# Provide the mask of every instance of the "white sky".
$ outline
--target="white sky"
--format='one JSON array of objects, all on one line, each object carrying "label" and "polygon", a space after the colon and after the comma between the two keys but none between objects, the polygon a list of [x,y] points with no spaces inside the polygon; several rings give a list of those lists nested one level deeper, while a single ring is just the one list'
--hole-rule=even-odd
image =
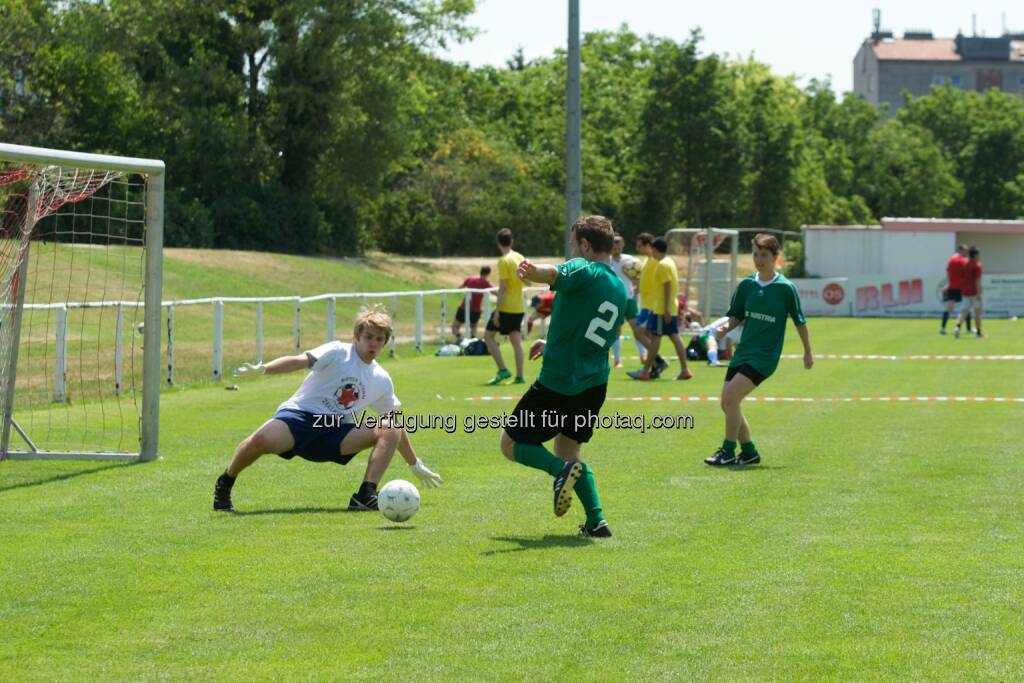
[{"label": "white sky", "polygon": [[[971,3],[945,2],[941,0],[830,0],[726,1],[684,2],[676,0],[580,0],[581,31],[616,30],[623,22],[640,35],[652,34],[682,41],[696,25],[704,32],[703,51],[736,56],[753,55],[780,75],[796,74],[806,79],[831,77],[834,89],[840,93],[852,89],[852,61],[861,43],[872,31],[872,8],[880,8],[883,29],[891,29],[898,38],[906,29],[929,28],[936,37],[954,37],[959,29],[970,34],[973,14],[977,16],[977,33],[992,36],[1003,33],[1003,15],[1010,31],[1024,32],[1024,7],[1009,0],[975,0]],[[486,65],[502,66],[518,47],[522,47],[527,60],[547,56],[567,42],[568,0],[478,0],[478,10],[467,23],[480,31],[475,39],[442,53],[446,58],[476,66]]]}]

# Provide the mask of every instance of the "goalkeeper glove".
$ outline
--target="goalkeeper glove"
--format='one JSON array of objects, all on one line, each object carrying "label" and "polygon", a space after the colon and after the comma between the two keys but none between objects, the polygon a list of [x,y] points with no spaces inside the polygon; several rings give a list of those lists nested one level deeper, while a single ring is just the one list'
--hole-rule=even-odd
[{"label": "goalkeeper glove", "polygon": [[418,458],[414,464],[408,466],[419,479],[422,485],[428,488],[435,488],[439,486],[443,483],[441,476],[431,470]]},{"label": "goalkeeper glove", "polygon": [[248,363],[244,363],[233,371],[233,376],[238,377],[253,374],[266,374],[266,367],[262,363],[256,364]]}]

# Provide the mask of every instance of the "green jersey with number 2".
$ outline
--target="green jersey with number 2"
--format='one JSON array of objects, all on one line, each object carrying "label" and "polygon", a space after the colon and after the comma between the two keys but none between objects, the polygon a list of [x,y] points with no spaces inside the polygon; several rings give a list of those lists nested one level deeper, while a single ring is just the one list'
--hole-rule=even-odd
[{"label": "green jersey with number 2", "polygon": [[557,266],[558,276],[551,289],[559,294],[554,299],[539,383],[552,391],[567,395],[576,395],[590,388],[607,383],[609,373],[608,352],[614,343],[625,315],[628,297],[625,287],[612,268],[606,263],[588,261],[582,258],[575,258]]}]

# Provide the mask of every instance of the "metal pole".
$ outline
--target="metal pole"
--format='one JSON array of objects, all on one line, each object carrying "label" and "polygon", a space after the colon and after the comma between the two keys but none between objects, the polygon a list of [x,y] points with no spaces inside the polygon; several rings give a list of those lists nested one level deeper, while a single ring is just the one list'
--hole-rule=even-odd
[{"label": "metal pole", "polygon": [[167,305],[167,337],[168,341],[167,348],[167,372],[166,381],[169,386],[174,386],[174,305]]},{"label": "metal pole", "polygon": [[263,303],[258,301],[256,311],[256,363],[260,365],[263,361],[264,346],[263,333]]},{"label": "metal pole", "polygon": [[573,251],[571,228],[582,212],[581,155],[581,117],[580,58],[580,23],[579,0],[569,0],[568,57],[567,92],[566,172],[566,192],[565,257],[570,258]]},{"label": "metal pole", "polygon": [[54,402],[62,403],[66,401],[66,372],[68,355],[67,350],[67,308],[63,305],[56,309],[56,335],[55,358],[55,377]]},{"label": "metal pole", "polygon": [[115,396],[120,396],[122,387],[123,346],[123,305],[119,302],[116,307],[115,330]]},{"label": "metal pole", "polygon": [[220,300],[216,300],[213,305],[213,322],[214,326],[213,341],[213,362],[212,377],[215,381],[219,381],[222,377],[223,326],[223,319],[224,303]]},{"label": "metal pole", "polygon": [[704,297],[702,298],[701,305],[705,322],[711,320],[712,302],[712,272],[714,256],[714,244],[715,230],[709,227],[705,232],[705,248]]},{"label": "metal pole", "polygon": [[421,292],[417,294],[415,313],[415,344],[417,352],[422,352],[423,342],[423,326],[424,304],[424,296]]},{"label": "metal pole", "polygon": [[164,216],[164,194],[165,176],[163,172],[149,174],[146,183],[146,211],[145,244],[146,271],[143,352],[143,394],[140,460],[145,461],[155,460],[158,456],[159,428],[159,406],[161,383],[162,275]]},{"label": "metal pole", "polygon": [[392,295],[392,302],[391,312],[392,324],[392,333],[390,338],[389,357],[395,357],[396,345],[396,339],[398,331],[397,319],[398,299],[397,295]]},{"label": "metal pole", "polygon": [[331,296],[328,300],[327,317],[327,326],[326,341],[329,342],[335,340],[336,336],[336,298]]}]

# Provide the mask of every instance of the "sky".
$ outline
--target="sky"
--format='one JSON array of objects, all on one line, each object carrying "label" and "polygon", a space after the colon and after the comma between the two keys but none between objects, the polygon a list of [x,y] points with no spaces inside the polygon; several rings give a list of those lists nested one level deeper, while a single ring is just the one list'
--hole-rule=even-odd
[{"label": "sky", "polygon": [[[972,14],[976,16],[978,35],[1002,35],[1004,18],[1011,32],[1024,32],[1024,6],[1004,0],[976,0],[970,3],[912,0],[885,3],[878,0],[784,0],[755,2],[750,0],[691,2],[676,0],[580,0],[581,31],[616,30],[623,24],[639,35],[651,34],[683,42],[694,27],[700,27],[704,35],[703,50],[743,58],[751,55],[770,66],[777,75],[798,75],[803,85],[811,78],[830,79],[836,92],[852,90],[852,63],[857,50],[872,31],[872,9],[880,8],[882,28],[892,30],[898,38],[908,29],[930,29],[936,37],[953,38],[959,30],[968,35],[972,30]],[[567,45],[568,0],[478,0],[478,9],[467,23],[480,31],[472,41],[441,51],[442,57],[476,66],[502,66],[520,46],[527,60],[551,55],[555,49]]]}]

